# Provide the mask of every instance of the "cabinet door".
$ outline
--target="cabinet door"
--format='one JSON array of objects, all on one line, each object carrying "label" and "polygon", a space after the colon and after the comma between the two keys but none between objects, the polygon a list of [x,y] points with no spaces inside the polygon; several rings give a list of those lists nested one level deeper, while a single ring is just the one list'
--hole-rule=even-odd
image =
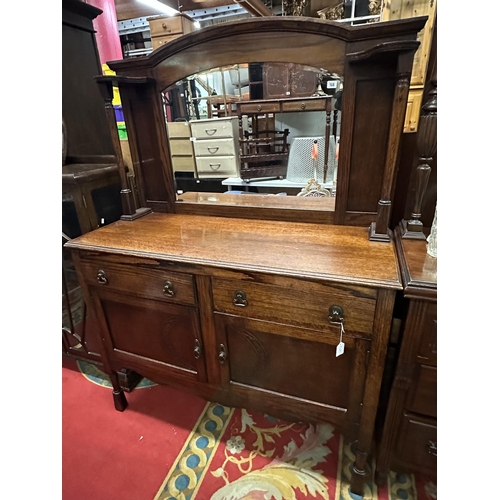
[{"label": "cabinet door", "polygon": [[343,354],[336,358],[336,349],[339,342],[339,331],[327,333],[263,321],[224,315],[215,313],[217,336],[218,354],[221,365],[223,384],[246,395],[251,401],[265,400],[272,406],[292,409],[302,401],[323,408],[325,418],[333,422],[342,419],[356,421],[360,413],[365,381],[366,366],[368,355],[369,341],[344,335],[345,350]]},{"label": "cabinet door", "polygon": [[100,289],[93,289],[92,294],[107,350],[110,359],[145,376],[154,378],[157,372],[161,378],[173,377],[179,380],[206,380],[202,341],[199,328],[198,312],[196,308],[165,303],[149,299],[135,297]]}]

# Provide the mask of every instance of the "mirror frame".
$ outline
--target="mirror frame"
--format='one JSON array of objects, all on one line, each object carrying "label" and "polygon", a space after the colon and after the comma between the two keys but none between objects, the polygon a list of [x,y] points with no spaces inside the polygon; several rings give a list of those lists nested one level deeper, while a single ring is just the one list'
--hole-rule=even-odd
[{"label": "mirror frame", "polygon": [[[97,77],[98,83],[119,87],[137,185],[139,203],[142,208],[148,207],[154,211],[236,217],[369,226],[370,240],[389,241],[392,236],[389,226],[400,142],[402,134],[414,54],[419,45],[417,35],[425,26],[427,16],[348,27],[342,23],[302,17],[275,17],[255,18],[213,26],[184,35],[144,57],[108,62],[108,66],[117,73],[115,77]],[[197,205],[193,203],[176,202],[175,183],[160,92],[184,78],[209,69],[253,61],[307,64],[336,73],[343,77],[343,100],[335,211],[327,217],[312,210],[274,209],[253,210],[249,207]]]}]

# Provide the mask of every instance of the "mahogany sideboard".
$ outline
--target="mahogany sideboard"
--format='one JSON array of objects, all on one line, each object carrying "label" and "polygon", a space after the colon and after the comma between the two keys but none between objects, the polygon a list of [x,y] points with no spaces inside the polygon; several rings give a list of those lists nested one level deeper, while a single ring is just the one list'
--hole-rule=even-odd
[{"label": "mahogany sideboard", "polygon": [[[101,328],[103,362],[113,384],[115,409],[123,411],[128,404],[117,378],[117,369],[128,368],[156,382],[188,391],[221,404],[252,408],[290,420],[330,422],[358,444],[351,491],[363,495],[366,458],[371,449],[375,419],[396,291],[401,289],[394,243],[368,241],[366,228],[174,214],[151,213],[133,222],[119,221],[69,241],[79,278],[89,305]],[[340,339],[345,344],[345,352],[337,357],[336,352]]]},{"label": "mahogany sideboard", "polygon": [[390,470],[397,472],[420,472],[431,478],[437,478],[437,259],[426,254],[426,240],[402,239],[399,227],[395,232],[395,240],[404,288],[404,296],[408,306],[394,379],[392,385],[377,461],[377,482],[384,483]]}]

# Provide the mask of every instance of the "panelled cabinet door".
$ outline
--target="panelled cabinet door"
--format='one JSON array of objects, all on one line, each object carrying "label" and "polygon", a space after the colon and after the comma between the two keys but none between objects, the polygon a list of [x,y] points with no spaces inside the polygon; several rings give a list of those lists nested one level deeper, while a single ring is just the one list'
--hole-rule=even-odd
[{"label": "panelled cabinet door", "polygon": [[140,367],[147,363],[149,370],[159,370],[177,379],[206,380],[206,375],[202,342],[199,325],[197,308],[183,306],[134,297],[102,289],[94,289],[91,293],[95,303],[98,317],[107,350],[113,351],[113,358],[122,361],[124,365],[141,372]]},{"label": "panelled cabinet door", "polygon": [[336,358],[336,349],[339,342],[340,329],[332,327],[332,333],[321,332],[267,322],[216,313],[216,322],[218,354],[222,372],[222,382],[253,394],[254,398],[265,397],[272,401],[273,395],[281,397],[277,405],[292,407],[302,400],[328,408],[330,415],[334,415],[332,420],[339,419],[356,420],[360,412],[364,388],[369,341],[344,335],[345,350],[343,354]]}]

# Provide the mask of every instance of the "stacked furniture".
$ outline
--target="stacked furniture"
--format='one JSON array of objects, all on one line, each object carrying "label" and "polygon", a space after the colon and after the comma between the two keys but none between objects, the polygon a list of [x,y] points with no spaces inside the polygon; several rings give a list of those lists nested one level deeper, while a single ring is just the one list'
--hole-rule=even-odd
[{"label": "stacked furniture", "polygon": [[377,463],[377,479],[380,484],[384,484],[390,470],[401,472],[406,471],[423,473],[428,477],[436,477],[437,463],[437,259],[428,255],[425,240],[408,239],[402,238],[401,228],[396,229],[396,247],[402,275],[407,311],[397,365],[386,415]]},{"label": "stacked furniture", "polygon": [[195,31],[194,21],[188,16],[185,14],[181,13],[175,16],[166,16],[152,17],[147,19],[149,23],[153,50],[161,47],[185,34]]},{"label": "stacked furniture", "polygon": [[[100,327],[105,368],[112,382],[115,407],[122,412],[128,404],[117,378],[116,368],[125,366],[157,382],[191,392],[224,405],[249,407],[286,419],[329,422],[356,444],[350,491],[364,495],[368,456],[372,451],[375,422],[396,293],[402,290],[392,232],[389,226],[396,169],[417,34],[425,26],[426,18],[351,27],[310,18],[278,18],[271,16],[213,26],[182,37],[146,57],[109,63],[118,76],[105,78],[119,85],[134,163],[141,178],[139,198],[153,212],[131,220],[122,220],[69,242],[76,260],[78,276]],[[195,72],[251,61],[309,64],[343,76],[344,87],[335,212],[332,198],[295,198],[297,205],[327,202],[328,213],[316,222],[316,211],[305,208],[248,206],[250,196],[241,196],[243,205],[205,202],[176,196],[170,152],[158,89],[166,89]],[[195,145],[215,139],[206,132],[218,129],[221,119],[191,124]],[[305,106],[322,100],[304,100]]]},{"label": "stacked furniture", "polygon": [[195,163],[193,147],[191,139],[191,127],[189,122],[167,122],[167,127],[171,158],[172,162],[172,167],[174,172],[195,172]]},{"label": "stacked furniture", "polygon": [[237,117],[223,117],[210,119],[191,121],[191,127],[192,139],[196,161],[196,165],[198,178],[216,178],[237,177],[239,171],[238,166],[239,162],[238,139],[238,121]]},{"label": "stacked furniture", "polygon": [[[268,126],[262,130],[259,124],[264,116],[264,123],[274,122],[275,113],[282,113],[312,111],[324,111],[326,115],[325,135],[322,171],[323,173],[321,181],[326,182],[328,174],[328,164],[331,123],[332,97],[320,97],[286,98],[257,100],[237,103],[237,111],[239,123],[240,151],[240,175],[242,179],[271,176],[286,177],[289,156],[288,129],[282,131],[276,130],[270,130]],[[251,133],[245,133],[243,126],[244,120],[250,117],[252,125]]]}]

